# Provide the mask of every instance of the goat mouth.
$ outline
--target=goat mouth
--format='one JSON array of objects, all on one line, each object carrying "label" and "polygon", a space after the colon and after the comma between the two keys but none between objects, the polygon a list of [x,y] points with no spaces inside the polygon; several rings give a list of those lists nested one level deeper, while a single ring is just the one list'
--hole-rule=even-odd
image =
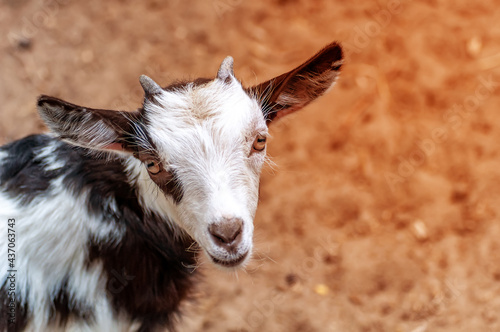
[{"label": "goat mouth", "polygon": [[219,265],[225,267],[235,267],[241,264],[245,259],[248,255],[248,252],[245,253],[236,259],[230,260],[222,260],[215,257],[211,255],[209,255],[213,262],[217,265]]}]

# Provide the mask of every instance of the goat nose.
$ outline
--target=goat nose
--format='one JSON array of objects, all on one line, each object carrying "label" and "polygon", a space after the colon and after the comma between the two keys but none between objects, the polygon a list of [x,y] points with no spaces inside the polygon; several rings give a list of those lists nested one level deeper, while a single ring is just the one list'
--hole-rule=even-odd
[{"label": "goat nose", "polygon": [[233,252],[236,247],[241,241],[242,237],[242,230],[243,222],[240,218],[235,218],[227,219],[214,223],[209,225],[209,231],[211,235],[213,240],[217,245],[226,249]]}]

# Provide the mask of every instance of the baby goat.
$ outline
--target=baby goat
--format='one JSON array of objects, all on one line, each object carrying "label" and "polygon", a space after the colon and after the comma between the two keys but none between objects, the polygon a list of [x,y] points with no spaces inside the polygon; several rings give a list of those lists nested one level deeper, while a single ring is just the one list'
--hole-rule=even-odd
[{"label": "baby goat", "polygon": [[40,96],[37,111],[53,133],[30,136],[0,147],[0,331],[157,331],[172,327],[181,301],[187,297],[195,279],[196,252],[199,247],[216,266],[234,268],[244,265],[252,255],[253,219],[257,208],[261,167],[265,161],[268,126],[274,121],[303,107],[327,91],[335,82],[342,64],[342,49],[333,42],[297,68],[254,87],[244,89],[233,73],[233,59],[229,56],[222,62],[215,79],[199,79],[162,88],[150,78],[141,75],[140,82],[145,92],[143,107],[133,113],[81,107],[49,96]]}]

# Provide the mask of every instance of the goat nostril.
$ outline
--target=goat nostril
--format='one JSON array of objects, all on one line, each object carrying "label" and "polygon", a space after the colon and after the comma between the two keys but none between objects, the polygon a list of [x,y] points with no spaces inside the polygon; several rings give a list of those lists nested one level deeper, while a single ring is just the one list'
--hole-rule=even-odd
[{"label": "goat nostril", "polygon": [[219,245],[233,245],[239,242],[241,238],[242,230],[242,220],[237,218],[231,219],[226,219],[220,222],[214,223],[209,225],[209,232],[213,238],[215,242]]},{"label": "goat nostril", "polygon": [[227,241],[224,238],[213,233],[212,232],[212,236],[219,242],[224,243]]}]

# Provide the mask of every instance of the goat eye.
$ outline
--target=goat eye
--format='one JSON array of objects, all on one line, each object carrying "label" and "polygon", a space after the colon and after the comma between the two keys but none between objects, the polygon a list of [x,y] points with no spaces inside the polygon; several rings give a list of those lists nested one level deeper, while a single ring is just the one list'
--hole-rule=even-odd
[{"label": "goat eye", "polygon": [[255,138],[252,149],[259,152],[264,150],[266,146],[267,137],[263,135],[259,135]]},{"label": "goat eye", "polygon": [[144,163],[149,173],[154,174],[156,174],[160,172],[160,166],[158,162],[154,160],[146,160]]}]

